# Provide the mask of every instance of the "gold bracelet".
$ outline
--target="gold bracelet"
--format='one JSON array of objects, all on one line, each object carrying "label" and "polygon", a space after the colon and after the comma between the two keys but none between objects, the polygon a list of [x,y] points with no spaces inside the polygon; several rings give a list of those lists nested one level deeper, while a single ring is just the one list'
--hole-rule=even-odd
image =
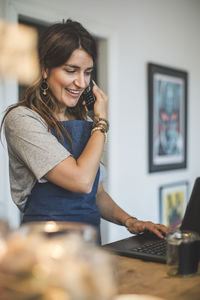
[{"label": "gold bracelet", "polygon": [[106,127],[106,132],[108,132],[109,128],[109,123],[107,119],[103,118],[97,118],[99,119],[94,119],[93,123],[93,127],[99,126],[100,122],[103,121]]},{"label": "gold bracelet", "polygon": [[91,131],[91,135],[96,131],[98,130],[99,131],[103,133],[104,135],[104,143],[108,142],[107,141],[107,134],[103,129],[102,127],[94,127]]},{"label": "gold bracelet", "polygon": [[126,224],[126,222],[130,219],[138,220],[136,219],[138,218],[131,216],[129,216],[124,222],[124,226],[127,227]]},{"label": "gold bracelet", "polygon": [[107,132],[107,130],[106,125],[105,125],[101,123],[92,128],[99,127],[103,128],[102,129],[102,132]]}]

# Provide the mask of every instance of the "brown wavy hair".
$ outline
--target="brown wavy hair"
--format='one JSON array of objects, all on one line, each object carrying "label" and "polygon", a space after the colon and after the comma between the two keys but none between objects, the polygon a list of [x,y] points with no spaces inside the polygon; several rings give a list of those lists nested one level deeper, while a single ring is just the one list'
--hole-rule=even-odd
[{"label": "brown wavy hair", "polygon": [[[8,108],[1,122],[0,130],[1,132],[6,115],[13,109],[19,106],[25,106],[37,112],[45,121],[49,130],[53,128],[57,136],[63,138],[62,132],[65,131],[69,139],[71,142],[71,138],[60,122],[53,116],[58,104],[58,102],[49,89],[46,96],[42,95],[41,86],[43,82],[43,72],[48,69],[49,71],[53,68],[58,67],[66,63],[66,62],[70,57],[73,51],[80,48],[84,49],[92,58],[95,65],[97,55],[96,44],[94,39],[88,31],[78,22],[69,19],[65,22],[55,24],[48,27],[41,36],[39,40],[38,47],[40,67],[41,73],[39,78],[34,84],[27,88],[23,99]],[[66,107],[66,111],[77,119],[80,120],[86,120],[87,113],[80,100],[74,108],[70,108]]]}]

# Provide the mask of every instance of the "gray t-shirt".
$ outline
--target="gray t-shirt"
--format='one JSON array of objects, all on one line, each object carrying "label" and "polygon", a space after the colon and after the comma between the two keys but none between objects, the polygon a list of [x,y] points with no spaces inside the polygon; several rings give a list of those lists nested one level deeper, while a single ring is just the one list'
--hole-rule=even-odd
[{"label": "gray t-shirt", "polygon": [[68,157],[70,154],[58,141],[54,135],[49,132],[46,124],[39,114],[28,108],[20,106],[10,111],[5,120],[5,134],[7,142],[9,158],[9,170],[11,193],[13,200],[22,211],[25,205],[27,198],[31,191],[37,180],[39,180],[49,171],[59,163]]},{"label": "gray t-shirt", "polygon": [[[28,197],[30,194],[33,187],[37,181],[44,182],[43,177],[45,174],[66,158],[71,155],[69,151],[65,149],[53,134],[49,131],[45,122],[37,112],[25,107],[19,106],[8,113],[5,119],[5,134],[7,143],[9,158],[9,171],[11,192],[12,198],[21,211],[23,211]],[[105,171],[101,170],[101,181],[105,176]]]}]

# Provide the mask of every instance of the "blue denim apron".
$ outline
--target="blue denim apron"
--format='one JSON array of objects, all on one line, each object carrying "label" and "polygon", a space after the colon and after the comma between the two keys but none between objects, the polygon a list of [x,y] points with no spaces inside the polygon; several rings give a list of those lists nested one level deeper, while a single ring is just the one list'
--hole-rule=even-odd
[{"label": "blue denim apron", "polygon": [[[96,226],[99,231],[100,224],[100,216],[99,209],[96,203],[96,195],[98,186],[100,170],[98,170],[93,186],[92,191],[88,194],[77,193],[69,191],[50,182],[42,183],[36,183],[31,192],[26,205],[22,222],[41,221],[70,221],[86,223]],[[70,143],[65,134],[65,140],[59,139],[59,141],[73,156],[76,160],[80,156],[86,145],[91,134],[92,122],[80,120],[72,120],[68,121],[63,121],[62,124],[71,136],[73,145],[73,150],[70,149]],[[54,129],[51,133],[55,135]]]}]

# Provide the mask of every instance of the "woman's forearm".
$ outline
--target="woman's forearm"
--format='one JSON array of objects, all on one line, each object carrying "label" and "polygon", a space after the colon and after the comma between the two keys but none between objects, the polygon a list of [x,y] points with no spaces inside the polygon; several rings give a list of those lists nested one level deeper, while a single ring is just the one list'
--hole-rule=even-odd
[{"label": "woman's forearm", "polygon": [[124,225],[127,219],[128,217],[129,219],[130,215],[126,213],[123,209],[118,206],[109,195],[103,188],[102,183],[100,183],[99,186],[97,196],[97,204],[99,208],[101,216],[104,219],[119,225]]},{"label": "woman's forearm", "polygon": [[44,176],[49,181],[53,182],[55,184],[73,192],[84,193],[90,193],[98,170],[103,149],[104,145],[104,136],[102,132],[97,131],[92,134],[84,150],[78,159],[76,161],[71,155],[57,165]]}]

